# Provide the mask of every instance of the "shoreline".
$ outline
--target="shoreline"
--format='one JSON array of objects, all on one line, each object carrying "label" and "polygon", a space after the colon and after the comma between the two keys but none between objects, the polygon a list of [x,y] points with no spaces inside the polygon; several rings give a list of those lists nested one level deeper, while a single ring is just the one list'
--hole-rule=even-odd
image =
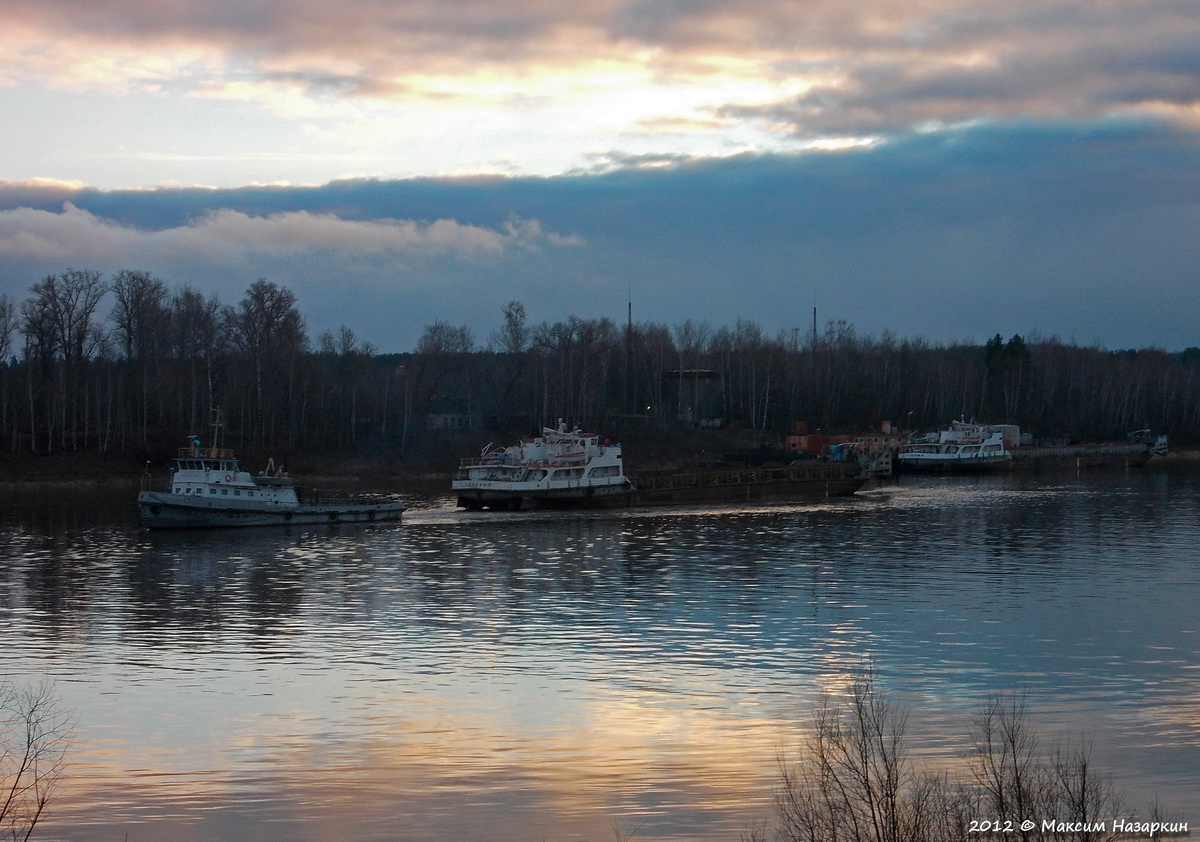
[{"label": "shoreline", "polygon": [[[36,467],[53,469],[36,476],[28,463],[0,470],[0,491],[28,488],[136,488],[142,485],[146,472],[133,467],[134,459],[106,457],[102,454],[87,454],[80,456],[27,457],[42,463]],[[424,468],[383,470],[376,464],[364,471],[359,460],[345,460],[346,471],[331,470],[330,463],[337,458],[320,459],[320,466],[296,471],[294,475],[299,484],[312,488],[331,487],[348,487],[403,494],[407,485],[430,486],[443,484],[448,488],[455,471]],[[1141,470],[1155,471],[1163,468],[1200,466],[1200,447],[1172,451],[1164,456],[1154,456]],[[168,476],[165,468],[149,470],[152,484],[159,484]],[[89,475],[81,476],[77,463],[83,463]]]}]

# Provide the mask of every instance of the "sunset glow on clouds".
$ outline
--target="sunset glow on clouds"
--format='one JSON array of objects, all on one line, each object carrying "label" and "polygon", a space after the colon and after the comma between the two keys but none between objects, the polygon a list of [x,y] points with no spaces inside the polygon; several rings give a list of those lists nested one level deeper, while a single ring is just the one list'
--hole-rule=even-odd
[{"label": "sunset glow on clouds", "polygon": [[[401,176],[488,171],[547,174],[587,167],[595,154],[709,154],[785,150],[828,138],[867,137],[978,120],[1025,119],[1077,120],[1141,113],[1186,124],[1197,121],[1200,18],[1191,2],[986,3],[949,0],[919,3],[763,2],[634,3],[464,2],[230,3],[41,0],[0,3],[7,26],[0,38],[0,73],[11,100],[57,91],[142,102],[150,121],[126,126],[125,154],[170,155],[180,140],[170,121],[214,114],[218,103],[262,112],[263,133],[213,151],[215,157],[308,151],[309,161],[291,161],[288,180],[312,183],[343,174]],[[177,181],[223,184],[214,167],[180,166]],[[28,170],[7,177],[34,177],[38,151],[12,149],[9,167],[24,156]],[[110,181],[99,164],[85,180],[101,187],[134,186]]]},{"label": "sunset glow on clouds", "polygon": [[[0,0],[0,107],[10,128],[0,136],[0,209],[37,208],[79,222],[52,201],[55,181],[85,185],[114,201],[128,189],[158,193],[202,185],[233,192],[251,184],[324,186],[340,179],[388,180],[397,191],[423,193],[411,180],[486,175],[553,180],[588,178],[700,166],[715,180],[697,195],[720,214],[722,162],[765,156],[784,165],[818,154],[830,180],[821,190],[857,192],[866,178],[920,192],[914,178],[952,171],[1003,188],[996,174],[1011,166],[1018,182],[1037,182],[1041,157],[1064,154],[1060,142],[1075,145],[1080,183],[1046,185],[1049,200],[1089,192],[1088,155],[1109,155],[1114,132],[1156,170],[1163,163],[1156,146],[1166,136],[1184,171],[1194,167],[1200,119],[1200,14],[1193,0],[919,0],[907,3],[761,0],[697,0],[677,3],[610,0],[589,3],[392,0],[219,2],[115,0]],[[486,194],[453,189],[458,206],[410,207],[407,214],[342,206],[326,209],[327,217],[425,231],[441,219],[467,230],[499,231],[508,218],[523,218],[583,245],[555,271],[593,283],[624,273],[630,243],[593,236],[600,204],[585,205],[560,218],[544,218],[531,204],[491,207]],[[804,298],[821,288],[839,315],[874,329],[884,324],[903,334],[937,327],[848,311],[853,298],[837,294],[836,253],[756,280],[777,295],[782,283],[810,277]],[[998,326],[963,316],[947,334],[1029,330],[1090,336],[1086,325],[1018,321],[1016,312]],[[986,148],[993,130],[1009,151],[1003,160],[967,161],[956,156]],[[262,211],[261,230],[278,230],[279,214],[311,211],[298,200]],[[1071,265],[1071,237],[1060,237],[1039,260]],[[999,230],[978,206],[955,211],[986,226],[971,233],[987,240]],[[929,233],[918,202],[903,223],[914,243]],[[1181,220],[1195,208],[1176,193],[1159,198]],[[798,256],[822,245],[785,240],[766,247]],[[710,316],[676,311],[663,292],[663,309],[646,315],[665,320]],[[1147,250],[1146,233],[1121,229],[1131,252]],[[142,229],[162,227],[162,244],[182,230],[176,223],[142,221]],[[31,281],[9,274],[0,287],[18,294]],[[1140,189],[1106,182],[1099,189],[1117,197]],[[197,217],[228,209],[207,200],[192,210]],[[75,205],[104,222],[104,212],[75,195]],[[1153,335],[1110,336],[1109,342],[1155,342]],[[602,208],[633,219],[644,205]],[[167,274],[181,267],[165,256],[154,270]],[[1035,146],[1007,147],[1023,131]],[[989,195],[956,194],[995,208]],[[1121,208],[1088,206],[1089,211],[1120,216]],[[739,250],[742,231],[730,230],[730,248]],[[756,254],[748,252],[742,265],[752,275]],[[863,285],[847,265],[849,287]],[[838,244],[854,253],[872,245]]]}]

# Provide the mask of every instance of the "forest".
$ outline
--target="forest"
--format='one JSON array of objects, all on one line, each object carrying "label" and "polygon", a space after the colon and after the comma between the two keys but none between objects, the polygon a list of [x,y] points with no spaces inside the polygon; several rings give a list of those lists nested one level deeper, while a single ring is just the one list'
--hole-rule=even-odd
[{"label": "forest", "polygon": [[225,443],[230,447],[321,450],[333,453],[387,451],[408,459],[438,436],[469,434],[480,441],[531,432],[560,419],[607,434],[634,434],[636,430],[716,427],[780,437],[802,423],[811,431],[874,431],[886,419],[904,431],[936,428],[956,418],[1019,424],[1025,432],[1080,441],[1118,439],[1143,428],[1171,435],[1173,444],[1195,443],[1200,426],[1200,348],[1115,350],[1067,344],[1053,337],[994,336],[981,344],[858,334],[850,322],[834,321],[806,336],[797,330],[770,336],[752,321],[718,326],[686,320],[674,325],[574,315],[560,322],[531,323],[521,302],[509,302],[486,333],[444,321],[425,326],[413,351],[380,354],[347,326],[310,337],[297,297],[285,286],[262,279],[250,284],[240,302],[224,303],[189,286],[171,287],[149,273],[125,269],[107,277],[93,270],[67,270],[33,283],[25,300],[0,299],[0,453],[45,455],[90,451],[160,458],[193,432],[205,436],[215,407],[220,407]]}]

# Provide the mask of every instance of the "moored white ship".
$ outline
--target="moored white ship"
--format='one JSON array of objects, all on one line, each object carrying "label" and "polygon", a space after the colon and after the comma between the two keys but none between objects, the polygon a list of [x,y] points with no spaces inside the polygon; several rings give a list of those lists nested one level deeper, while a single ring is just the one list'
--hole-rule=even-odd
[{"label": "moored white ship", "polygon": [[557,428],[544,428],[541,436],[522,439],[518,444],[503,448],[485,447],[479,456],[463,460],[451,487],[458,495],[458,506],[473,510],[485,508],[516,509],[587,507],[620,503],[620,499],[631,487],[625,474],[620,445],[578,429],[569,431],[561,418]]},{"label": "moored white ship", "polygon": [[315,491],[298,486],[284,471],[269,464],[268,469],[255,475],[245,470],[231,450],[213,447],[206,450],[195,436],[189,438],[189,446],[180,450],[170,471],[170,480],[164,491],[142,489],[137,498],[142,525],[151,528],[194,528],[386,521],[399,519],[406,506],[392,495],[346,495]]},{"label": "moored white ship", "polygon": [[1004,425],[981,425],[955,421],[949,428],[912,440],[901,448],[895,459],[903,470],[930,471],[973,471],[1006,470],[1013,457],[1006,439]]},{"label": "moored white ship", "polygon": [[1006,470],[1051,470],[1113,467],[1118,468],[1141,467],[1154,455],[1165,455],[1168,445],[1166,436],[1154,436],[1148,429],[1129,434],[1129,442],[1106,442],[1075,444],[1046,444],[1032,446],[1032,436],[1023,436],[1019,427],[1011,424],[991,425],[955,421],[944,430],[912,438],[901,448],[895,460],[902,470],[954,472]]}]

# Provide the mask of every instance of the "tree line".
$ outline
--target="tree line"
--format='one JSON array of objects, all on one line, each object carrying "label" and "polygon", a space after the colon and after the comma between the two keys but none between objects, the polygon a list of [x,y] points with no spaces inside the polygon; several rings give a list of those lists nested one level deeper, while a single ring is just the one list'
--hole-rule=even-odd
[{"label": "tree line", "polygon": [[23,301],[0,296],[0,444],[12,454],[90,450],[142,454],[204,429],[220,406],[228,445],[343,450],[387,445],[403,453],[431,430],[467,430],[476,435],[524,433],[561,418],[608,433],[679,425],[732,427],[775,435],[791,432],[800,420],[813,432],[872,430],[886,419],[902,429],[929,429],[960,417],[1019,424],[1025,431],[1080,440],[1111,439],[1144,427],[1192,443],[1200,426],[1200,347],[1173,354],[1156,348],[1113,351],[1040,337],[994,336],[983,344],[861,335],[846,321],[829,322],[822,332],[768,334],[752,321],[718,327],[690,320],[674,325],[573,316],[561,321],[532,324],[520,301],[504,306],[496,327],[480,339],[469,326],[440,321],[425,327],[414,350],[381,354],[346,325],[311,339],[296,296],[286,287],[260,278],[232,305],[185,285],[174,289],[149,273],[124,269],[107,278],[93,270],[67,270],[34,283]]}]

